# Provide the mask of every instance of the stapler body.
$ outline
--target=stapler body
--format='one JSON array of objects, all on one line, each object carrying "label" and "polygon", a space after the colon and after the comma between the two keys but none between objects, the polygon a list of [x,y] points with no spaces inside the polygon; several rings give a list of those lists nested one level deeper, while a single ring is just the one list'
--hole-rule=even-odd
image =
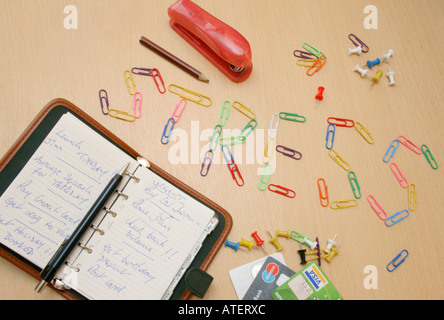
[{"label": "stapler body", "polygon": [[223,22],[219,20],[189,0],[179,0],[169,8],[168,13],[170,20],[170,26],[190,44],[212,63],[231,80],[235,82],[240,82],[246,80],[250,75],[252,71],[252,56],[250,46],[247,40],[238,32]]}]

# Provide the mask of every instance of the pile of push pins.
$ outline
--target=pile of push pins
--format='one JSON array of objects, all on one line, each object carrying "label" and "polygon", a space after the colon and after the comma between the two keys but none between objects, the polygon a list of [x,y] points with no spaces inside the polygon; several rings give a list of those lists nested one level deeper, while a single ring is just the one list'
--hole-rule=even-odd
[{"label": "pile of push pins", "polygon": [[[328,239],[326,248],[322,249],[321,250],[318,238],[314,240],[294,230],[290,230],[286,231],[277,231],[274,237],[267,231],[270,238],[269,242],[275,247],[277,252],[284,250],[278,239],[280,237],[294,240],[300,243],[301,249],[297,251],[301,260],[301,264],[305,264],[308,262],[317,260],[319,266],[321,266],[321,259],[325,259],[329,264],[335,256],[339,254],[339,248],[342,242],[338,244],[336,241],[337,233],[332,239]],[[251,235],[254,240],[248,241],[243,238],[238,242],[232,242],[226,239],[225,246],[233,249],[236,251],[241,248],[249,249],[247,250],[250,251],[254,248],[261,248],[267,256],[269,254],[264,247],[264,242],[258,235],[256,230]],[[307,249],[302,249],[302,245],[308,246],[311,250],[307,252]]]},{"label": "pile of push pins", "polygon": [[[356,65],[353,70],[359,73],[362,78],[365,77],[369,78],[372,82],[372,86],[379,83],[380,79],[384,73],[381,69],[377,70],[376,74],[372,76],[367,73],[375,66],[384,63],[388,64],[394,53],[393,49],[389,49],[387,53],[380,58],[376,58],[375,60],[368,60],[366,64],[363,66]],[[351,41],[356,47],[352,49],[350,47],[348,50],[349,55],[355,54],[360,55],[369,51],[369,47],[353,34],[351,34],[348,36]],[[388,66],[388,71],[386,75],[389,80],[389,85],[393,87],[396,83],[394,78],[395,72],[391,70],[390,66]]]}]

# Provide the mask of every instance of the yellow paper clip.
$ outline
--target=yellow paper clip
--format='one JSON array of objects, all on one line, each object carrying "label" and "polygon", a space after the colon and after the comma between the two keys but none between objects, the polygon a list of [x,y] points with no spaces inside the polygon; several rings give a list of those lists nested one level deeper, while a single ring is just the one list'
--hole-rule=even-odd
[{"label": "yellow paper clip", "polygon": [[125,70],[124,72],[124,76],[127,88],[130,95],[134,95],[137,92],[136,87],[134,80],[132,76],[132,74],[129,70]]},{"label": "yellow paper clip", "polygon": [[357,206],[358,203],[356,199],[350,199],[348,200],[341,200],[333,201],[330,203],[330,207],[333,209],[341,209],[353,207]]},{"label": "yellow paper clip", "polygon": [[[310,67],[312,66],[315,61],[316,63],[316,59],[311,59],[301,58],[296,60],[296,64],[299,66]],[[311,62],[310,64],[306,64],[305,62]]]},{"label": "yellow paper clip", "polygon": [[135,117],[135,116],[128,113],[124,111],[114,109],[110,109],[108,115],[109,113],[109,116],[122,120],[130,122],[134,122],[136,118]]},{"label": "yellow paper clip", "polygon": [[[210,107],[212,103],[212,99],[204,95],[190,90],[173,83],[168,86],[168,90],[172,93],[179,95],[180,97],[196,103],[205,107]],[[192,95],[194,95],[194,97],[190,96],[187,96],[183,93],[177,92],[172,89],[173,88],[177,88],[183,91]]]},{"label": "yellow paper clip", "polygon": [[355,122],[355,128],[361,135],[369,144],[373,144],[374,142],[374,140],[369,131],[359,122]]},{"label": "yellow paper clip", "polygon": [[340,166],[345,170],[348,171],[352,168],[350,166],[334,149],[330,149],[328,153],[331,158]]},{"label": "yellow paper clip", "polygon": [[253,120],[256,119],[256,114],[252,112],[252,110],[244,105],[238,101],[234,101],[232,104],[233,107],[240,112],[249,118]]},{"label": "yellow paper clip", "polygon": [[270,161],[274,151],[276,147],[276,142],[275,138],[269,138],[266,146],[264,152],[263,162],[266,164]]},{"label": "yellow paper clip", "polygon": [[415,184],[411,183],[410,183],[408,187],[408,207],[410,211],[414,211],[416,208],[417,199],[416,192],[416,188]]}]

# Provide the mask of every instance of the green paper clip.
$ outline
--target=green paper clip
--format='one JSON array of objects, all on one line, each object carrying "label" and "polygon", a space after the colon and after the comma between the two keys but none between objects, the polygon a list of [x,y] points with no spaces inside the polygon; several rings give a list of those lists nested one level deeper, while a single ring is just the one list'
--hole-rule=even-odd
[{"label": "green paper clip", "polygon": [[356,199],[360,199],[361,197],[360,187],[356,177],[356,175],[353,171],[349,171],[348,176],[349,181],[354,195]]}]

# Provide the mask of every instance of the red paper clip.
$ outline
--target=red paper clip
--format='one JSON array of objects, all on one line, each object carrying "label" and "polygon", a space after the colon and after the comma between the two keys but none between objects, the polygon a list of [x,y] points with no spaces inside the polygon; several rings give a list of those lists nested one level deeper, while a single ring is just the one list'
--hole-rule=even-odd
[{"label": "red paper clip", "polygon": [[268,187],[268,190],[279,194],[290,198],[294,198],[296,194],[293,190],[283,187],[279,185],[270,184]]},{"label": "red paper clip", "polygon": [[[163,79],[158,69],[154,68],[151,70],[151,74],[154,81],[160,93],[163,94],[167,91],[166,90]],[[158,77],[162,86],[162,89],[160,86],[157,80]]]},{"label": "red paper clip", "polygon": [[333,124],[340,127],[354,127],[355,124],[353,120],[348,119],[344,119],[340,118],[329,117],[327,120],[327,121],[329,124]]},{"label": "red paper clip", "polygon": [[168,9],[168,14],[170,18],[170,25],[173,29],[231,80],[235,82],[240,82],[246,80],[250,75],[252,71],[252,57],[250,45],[246,39],[238,32],[231,27],[216,18],[189,0],[179,0]]},{"label": "red paper clip", "polygon": [[237,164],[233,160],[231,163],[227,164],[233,179],[235,180],[236,184],[240,187],[244,185],[244,181],[242,176],[238,168]]}]

